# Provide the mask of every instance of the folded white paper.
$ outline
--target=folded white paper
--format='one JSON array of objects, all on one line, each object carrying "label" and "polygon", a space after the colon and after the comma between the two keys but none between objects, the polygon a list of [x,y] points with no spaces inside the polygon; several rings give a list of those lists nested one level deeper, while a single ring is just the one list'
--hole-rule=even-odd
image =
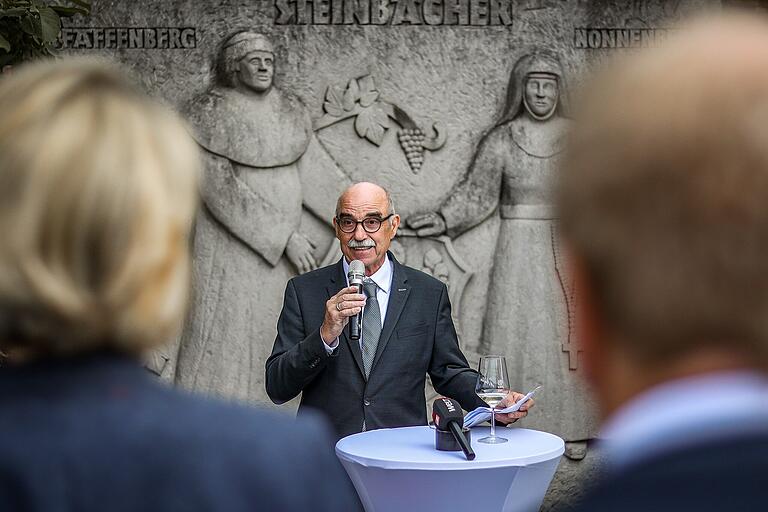
[{"label": "folded white paper", "polygon": [[[464,418],[464,427],[470,428],[491,419],[491,408],[487,407],[479,407],[468,413]],[[517,412],[524,403],[528,401],[539,388],[541,386],[537,386],[536,388],[512,405],[503,409],[496,409],[495,413],[506,413]]]},{"label": "folded white paper", "polygon": [[[468,413],[464,418],[464,427],[470,428],[491,419],[491,409],[488,407],[478,407],[478,408]],[[519,408],[514,405],[504,409],[497,409],[496,413],[516,412]]]}]

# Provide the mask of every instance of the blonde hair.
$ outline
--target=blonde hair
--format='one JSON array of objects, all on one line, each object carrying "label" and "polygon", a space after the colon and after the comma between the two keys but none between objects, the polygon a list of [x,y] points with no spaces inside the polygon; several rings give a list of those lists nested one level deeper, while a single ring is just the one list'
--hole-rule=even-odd
[{"label": "blonde hair", "polygon": [[136,91],[124,74],[105,62],[76,59],[40,62],[23,68],[0,80],[0,320],[0,349],[12,356],[63,354],[105,348],[134,353],[168,340],[178,330],[186,308],[189,284],[188,238],[196,203],[199,166],[197,149],[178,117]]},{"label": "blonde hair", "polygon": [[568,242],[585,265],[599,310],[617,336],[615,340],[639,361],[659,363],[708,347],[748,356],[757,365],[768,367],[768,121],[768,20],[733,15],[724,19],[699,21],[665,46],[625,57],[587,84],[563,163],[559,193],[561,227]]}]

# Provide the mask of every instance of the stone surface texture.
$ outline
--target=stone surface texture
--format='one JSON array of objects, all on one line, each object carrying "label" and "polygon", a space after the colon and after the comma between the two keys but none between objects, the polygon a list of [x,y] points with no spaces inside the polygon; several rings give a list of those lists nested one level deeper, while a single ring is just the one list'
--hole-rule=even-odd
[{"label": "stone surface texture", "polygon": [[[387,187],[403,220],[424,212],[443,212],[448,232],[422,237],[405,228],[392,247],[399,260],[448,282],[462,347],[472,365],[488,351],[506,354],[513,384],[522,392],[544,383],[535,411],[519,426],[554,431],[571,443],[542,508],[572,502],[599,468],[599,455],[586,440],[597,436],[595,413],[582,388],[578,350],[568,344],[569,288],[557,278],[556,219],[541,212],[512,210],[516,204],[551,206],[549,195],[561,139],[569,127],[566,108],[540,120],[524,109],[508,119],[510,85],[525,89],[527,74],[514,78],[513,67],[522,57],[543,52],[556,56],[560,106],[587,72],[611,55],[660,40],[685,14],[720,2],[641,0],[586,1],[582,0],[169,0],[163,2],[94,1],[92,17],[67,20],[67,53],[112,56],[127,65],[147,91],[185,114],[201,147],[205,168],[202,187],[203,205],[194,235],[194,297],[183,335],[148,363],[163,378],[202,392],[269,405],[263,386],[264,362],[271,349],[285,282],[300,270],[286,251],[295,232],[312,241],[315,262],[326,265],[339,257],[330,226],[337,192],[349,183],[368,179]],[[219,46],[226,37],[243,29],[267,35],[274,48],[274,99],[283,99],[271,107],[257,94],[233,98],[215,82]],[[98,43],[92,33],[116,28],[145,30],[185,44],[139,45]],[[386,12],[390,25],[360,24],[366,16],[349,17],[353,9],[372,5],[367,22]],[[493,18],[497,24],[468,24]]]}]

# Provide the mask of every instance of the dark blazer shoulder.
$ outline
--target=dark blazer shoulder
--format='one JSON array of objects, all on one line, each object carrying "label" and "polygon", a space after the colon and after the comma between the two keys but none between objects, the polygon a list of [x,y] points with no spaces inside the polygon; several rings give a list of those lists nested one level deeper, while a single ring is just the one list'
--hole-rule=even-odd
[{"label": "dark blazer shoulder", "polygon": [[745,511],[762,509],[768,494],[765,490],[765,475],[768,471],[768,433],[757,433],[682,448],[653,457],[606,476],[570,511],[575,512],[596,512],[622,510],[627,512],[696,510],[713,512],[721,510]]},{"label": "dark blazer shoulder", "polygon": [[[206,398],[164,385],[153,378],[135,361],[109,355],[66,361],[0,372],[0,387],[6,418],[0,417],[0,474],[14,478],[0,478],[0,510],[57,510],[66,502],[72,509],[87,512],[94,510],[226,510],[236,512],[248,510],[354,510],[356,501],[332,449],[333,438],[326,420],[304,417],[300,423],[285,414]],[[291,478],[303,483],[300,490],[283,484]]]}]

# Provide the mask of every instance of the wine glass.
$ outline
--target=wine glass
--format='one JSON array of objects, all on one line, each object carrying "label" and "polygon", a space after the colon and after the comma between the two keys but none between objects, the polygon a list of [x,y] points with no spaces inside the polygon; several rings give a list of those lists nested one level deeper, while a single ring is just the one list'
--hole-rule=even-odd
[{"label": "wine glass", "polygon": [[507,395],[509,391],[509,381],[506,364],[505,356],[492,355],[481,357],[478,366],[478,375],[476,387],[476,394],[490,406],[492,415],[490,436],[485,437],[478,440],[479,442],[489,444],[498,444],[508,442],[506,438],[500,437],[495,435],[495,408]]}]

